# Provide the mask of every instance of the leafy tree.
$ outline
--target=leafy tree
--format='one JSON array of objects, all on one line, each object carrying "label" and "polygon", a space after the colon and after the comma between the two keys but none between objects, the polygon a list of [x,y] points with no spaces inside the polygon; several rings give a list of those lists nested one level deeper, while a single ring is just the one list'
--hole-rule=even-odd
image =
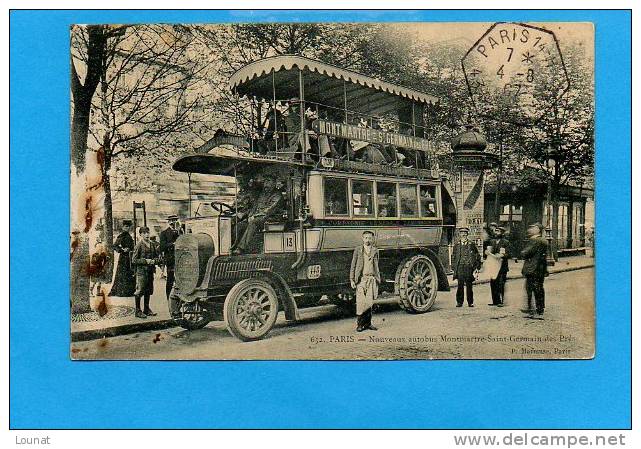
[{"label": "leafy tree", "polygon": [[[84,168],[86,207],[91,217],[102,211],[104,220],[100,234],[110,260],[113,260],[113,232],[111,182],[111,170],[114,160],[123,156],[145,153],[160,159],[162,152],[175,147],[180,142],[170,140],[170,136],[180,134],[190,127],[191,111],[201,98],[196,86],[198,71],[202,70],[201,57],[191,51],[191,35],[187,28],[164,25],[140,25],[136,26],[77,26],[72,29],[72,90],[74,101],[72,125],[72,159],[78,168]],[[110,263],[100,275],[108,281],[111,277],[112,267]],[[95,166],[85,166],[88,152]],[[86,150],[82,148],[82,132],[85,128],[88,135],[84,137]],[[89,232],[92,221],[87,218],[84,232]],[[84,85],[80,81],[79,72],[86,73]],[[86,111],[87,101],[90,101],[90,111]],[[90,96],[91,87],[95,93]]]},{"label": "leafy tree", "polygon": [[[539,78],[532,93],[519,98],[516,104],[498,96],[493,101],[493,115],[484,120],[488,140],[502,143],[504,148],[502,178],[515,185],[545,185],[551,177],[553,197],[552,228],[553,239],[556,245],[558,233],[558,194],[563,187],[581,184],[588,185],[592,183],[594,160],[594,109],[593,84],[591,60],[578,43],[568,43],[562,50],[570,87],[565,91],[567,86],[565,76],[558,66],[541,67],[537,66],[535,72]],[[553,173],[548,167],[548,147],[556,150],[556,163]]]}]

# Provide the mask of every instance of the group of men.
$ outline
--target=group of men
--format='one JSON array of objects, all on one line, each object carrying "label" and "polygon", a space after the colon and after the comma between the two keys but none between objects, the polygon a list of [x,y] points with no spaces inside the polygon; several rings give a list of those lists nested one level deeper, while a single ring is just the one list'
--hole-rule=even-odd
[{"label": "group of men", "polygon": [[[177,215],[171,215],[167,218],[168,226],[160,234],[160,242],[155,242],[150,235],[150,229],[146,226],[140,227],[138,231],[140,239],[135,246],[130,233],[132,222],[124,219],[121,232],[114,243],[114,250],[120,254],[110,296],[128,297],[135,296],[135,316],[142,319],[157,315],[150,307],[150,298],[153,293],[154,275],[158,265],[164,264],[166,268],[166,295],[168,300],[174,284],[174,277],[175,261],[174,250],[175,242],[182,231]],[[141,298],[144,302],[141,308]]]},{"label": "group of men", "polygon": [[[548,273],[547,268],[547,253],[548,243],[542,236],[543,227],[537,222],[528,227],[528,243],[521,253],[521,257],[524,261],[521,275],[525,276],[526,302],[522,312],[542,318],[544,312],[545,304],[544,280]],[[474,307],[473,283],[482,265],[482,258],[475,243],[468,239],[470,229],[463,227],[458,230],[460,239],[453,248],[453,278],[458,281],[456,296],[456,306],[462,308],[465,296],[469,307]],[[489,237],[485,251],[486,257],[495,259],[500,264],[498,270],[491,274],[490,284],[492,301],[489,306],[503,307],[505,300],[505,284],[507,279],[509,254],[509,243],[504,236],[505,228],[492,223],[488,231]]]},{"label": "group of men", "polygon": [[[262,127],[264,131],[258,134],[263,138],[258,140],[258,148],[268,152],[275,151],[290,159],[297,159],[302,152],[310,152],[310,154],[328,158],[353,160],[376,164],[412,167],[417,162],[422,165],[423,154],[411,154],[413,150],[398,148],[392,145],[379,145],[369,142],[353,140],[319,134],[312,130],[311,123],[316,119],[320,118],[343,123],[345,119],[343,110],[325,108],[318,111],[305,110],[301,117],[301,107],[304,103],[299,98],[295,97],[287,101],[287,109],[284,114],[276,108],[270,108],[265,117],[265,122]],[[362,127],[371,127],[377,129],[382,129],[380,125],[376,122],[357,116],[354,125]],[[398,132],[410,135],[412,131],[410,126]]]},{"label": "group of men", "polygon": [[[174,283],[175,258],[174,253],[175,242],[182,232],[177,215],[167,217],[168,227],[160,233],[160,244],[151,241],[149,228],[144,226],[139,229],[140,240],[135,246],[130,233],[131,222],[126,219],[113,247],[120,256],[110,296],[135,296],[135,317],[142,318],[156,315],[149,304],[153,288],[154,275],[156,266],[164,263],[167,271],[166,295],[168,300]],[[366,230],[362,235],[362,244],[354,250],[350,271],[350,285],[356,292],[357,320],[357,331],[378,330],[372,324],[372,305],[377,296],[381,278],[379,267],[379,252],[374,242],[374,233]],[[547,242],[542,236],[542,226],[536,222],[528,228],[529,242],[520,254],[524,261],[522,271],[525,278],[526,302],[523,312],[542,317],[545,307],[544,279],[547,274]],[[456,307],[462,307],[465,298],[469,307],[474,307],[473,283],[483,263],[481,255],[475,243],[469,240],[469,228],[463,227],[458,229],[460,239],[453,249],[453,278],[458,281],[456,293]],[[263,191],[247,213],[247,227],[236,245],[235,252],[244,251],[254,236],[262,227],[267,219],[282,208],[282,196],[275,181],[269,177],[261,177]],[[492,301],[489,306],[502,307],[505,302],[505,284],[508,272],[509,244],[504,235],[506,229],[493,223],[488,230],[489,238],[486,245],[485,254],[487,258],[494,258],[499,265],[498,271],[492,274],[490,283]],[[141,298],[144,302],[141,309]]]},{"label": "group of men", "polygon": [[[372,305],[378,294],[378,288],[381,282],[379,266],[379,253],[374,241],[374,235],[370,230],[362,233],[362,244],[354,249],[350,270],[350,286],[356,293],[357,331],[378,330],[372,324]],[[521,311],[529,315],[542,319],[545,307],[544,279],[548,275],[547,266],[547,255],[548,243],[542,236],[543,227],[537,222],[528,227],[528,243],[520,254],[523,261],[522,274],[525,278],[526,301],[525,306]],[[469,307],[474,307],[473,283],[482,265],[482,258],[476,244],[468,239],[470,229],[463,227],[458,229],[460,238],[454,248],[453,257],[453,278],[458,281],[456,296],[456,307],[462,307],[465,295]],[[501,307],[505,304],[505,286],[508,271],[509,243],[505,236],[505,229],[492,222],[488,230],[488,238],[485,254],[488,258],[494,258],[498,266],[490,281],[492,302],[488,306]]]}]

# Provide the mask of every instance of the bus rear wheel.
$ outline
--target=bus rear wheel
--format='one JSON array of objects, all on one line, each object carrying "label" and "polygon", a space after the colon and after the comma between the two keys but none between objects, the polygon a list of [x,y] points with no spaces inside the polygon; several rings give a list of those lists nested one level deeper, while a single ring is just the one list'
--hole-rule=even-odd
[{"label": "bus rear wheel", "polygon": [[275,289],[266,281],[259,279],[252,278],[238,282],[228,293],[224,305],[224,318],[228,331],[234,336],[244,341],[260,340],[272,329],[276,321],[278,313],[278,298]]},{"label": "bus rear wheel", "polygon": [[416,255],[406,260],[400,268],[398,276],[399,298],[399,303],[402,308],[411,313],[424,313],[430,310],[436,299],[438,284],[436,267],[430,258],[424,255]]}]

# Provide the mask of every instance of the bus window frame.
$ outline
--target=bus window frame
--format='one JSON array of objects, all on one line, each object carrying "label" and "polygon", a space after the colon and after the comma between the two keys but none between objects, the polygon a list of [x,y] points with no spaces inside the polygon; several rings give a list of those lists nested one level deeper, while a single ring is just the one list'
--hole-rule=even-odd
[{"label": "bus window frame", "polygon": [[[322,207],[323,213],[326,218],[341,219],[352,218],[351,213],[351,183],[349,177],[337,176],[322,176]],[[326,181],[329,179],[335,179],[342,180],[346,181],[347,186],[346,193],[346,208],[347,210],[345,214],[328,214],[326,210]]]},{"label": "bus window frame", "polygon": [[[433,184],[423,183],[419,183],[418,188],[419,214],[420,219],[432,220],[441,218],[440,194],[441,194],[440,190],[437,185]],[[421,199],[421,193],[420,188],[424,186],[427,187],[433,187],[434,189],[435,216],[429,217],[423,216],[423,209]]]},{"label": "bus window frame", "polygon": [[[376,180],[372,179],[348,177],[349,183],[350,199],[349,210],[350,218],[355,219],[377,219],[377,215],[376,184]],[[361,182],[366,182],[371,184],[372,206],[372,213],[365,215],[357,215],[354,213],[353,194],[353,185],[354,181]]]},{"label": "bus window frame", "polygon": [[[370,221],[378,221],[382,222],[393,221],[401,222],[406,221],[425,221],[425,222],[442,220],[440,200],[441,202],[441,191],[438,183],[407,179],[389,178],[378,179],[370,176],[359,174],[354,175],[346,173],[323,172],[319,174],[322,180],[321,205],[324,219],[331,220]],[[326,182],[327,178],[347,180],[348,190],[348,213],[343,215],[330,215],[325,212],[325,190]],[[368,181],[373,183],[373,197],[374,215],[360,216],[354,214],[352,201],[353,187],[352,180],[361,181]],[[392,183],[396,185],[396,200],[398,213],[396,217],[378,217],[378,205],[377,185],[379,182],[384,183]],[[402,217],[400,213],[400,184],[405,184],[416,185],[419,212],[419,216],[415,217]],[[421,216],[422,211],[420,199],[420,186],[428,186],[434,188],[435,192],[436,214],[434,217],[425,217]]]},{"label": "bus window frame", "polygon": [[[399,219],[404,220],[412,220],[420,218],[420,184],[416,182],[408,182],[398,181],[398,187]],[[415,197],[415,215],[403,215],[402,204],[401,189],[401,185],[414,187]]]},{"label": "bus window frame", "polygon": [[[399,181],[397,180],[390,181],[384,180],[375,180],[375,192],[375,215],[374,217],[376,220],[391,221],[391,220],[396,221],[400,220],[400,212],[399,208],[400,204],[399,191]],[[396,215],[387,217],[379,217],[378,190],[378,186],[379,182],[385,184],[395,184],[396,208]]]}]

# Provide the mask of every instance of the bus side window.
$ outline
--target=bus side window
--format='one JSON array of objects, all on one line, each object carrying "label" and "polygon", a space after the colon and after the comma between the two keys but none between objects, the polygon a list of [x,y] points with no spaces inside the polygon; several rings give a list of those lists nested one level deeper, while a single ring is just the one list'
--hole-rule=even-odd
[{"label": "bus side window", "polygon": [[352,180],[352,207],[354,216],[371,216],[374,214],[373,199],[373,181]]},{"label": "bus side window", "polygon": [[401,217],[418,217],[418,204],[417,191],[416,184],[400,184]]},{"label": "bus side window", "polygon": [[378,217],[398,217],[397,204],[397,200],[396,183],[381,182],[377,182],[377,195]]},{"label": "bus side window", "polygon": [[348,180],[345,178],[328,178],[324,178],[324,201],[325,215],[334,216],[338,215],[343,216],[348,215]]},{"label": "bus side window", "polygon": [[436,200],[436,186],[420,185],[420,196],[421,216],[425,218],[437,217]]}]

